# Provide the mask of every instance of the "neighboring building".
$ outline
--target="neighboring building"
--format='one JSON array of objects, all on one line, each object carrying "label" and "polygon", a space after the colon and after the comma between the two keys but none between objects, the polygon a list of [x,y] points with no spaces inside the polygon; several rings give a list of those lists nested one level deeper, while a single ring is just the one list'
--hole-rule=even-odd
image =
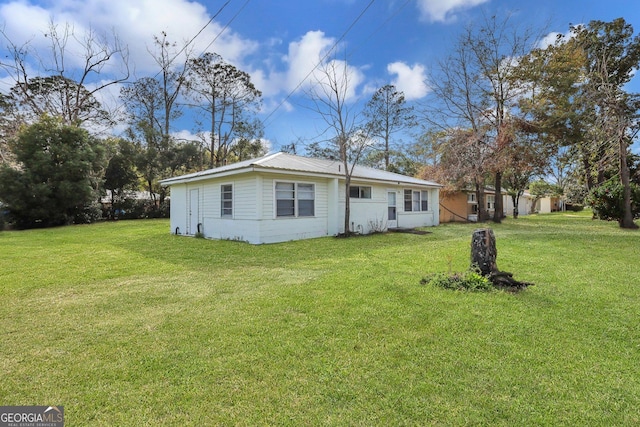
[{"label": "neighboring building", "polygon": [[[476,222],[478,219],[478,205],[476,192],[472,190],[463,190],[447,193],[442,193],[440,197],[440,223],[453,222]],[[485,210],[489,218],[493,217],[495,210],[495,193],[494,189],[490,187],[485,187],[484,194]],[[530,213],[532,200],[531,196],[526,192],[519,198],[519,215],[526,215]],[[513,202],[511,197],[503,189],[502,193],[504,216],[510,216],[513,214]]]},{"label": "neighboring building", "polygon": [[[192,235],[199,233],[209,238],[246,241],[254,244],[271,243],[344,234],[345,196],[345,184],[344,167],[341,162],[308,158],[282,153],[277,153],[262,157],[196,173],[162,180],[161,185],[171,187],[171,232],[175,234]],[[410,228],[439,225],[439,184],[432,182],[397,174],[360,166],[354,166],[350,190],[350,231],[366,234],[391,228]]]},{"label": "neighboring building", "polygon": [[[126,191],[118,197],[116,201],[128,200],[147,201],[152,202],[159,199],[160,195],[156,193],[153,194],[154,198],[152,199],[148,191]],[[105,190],[105,194],[100,198],[100,202],[103,208],[110,208],[112,205],[112,198],[113,200],[112,190]]]},{"label": "neighboring building", "polygon": [[547,213],[556,212],[564,210],[563,202],[560,197],[555,196],[553,197],[544,197],[537,200],[535,210],[538,213]]},{"label": "neighboring building", "polygon": [[469,193],[465,191],[454,191],[456,192],[440,193],[440,202],[439,215],[441,223],[456,222],[466,222],[470,221],[470,215],[477,215],[477,205],[474,205],[469,201],[471,197],[475,200],[475,193]]},{"label": "neighboring building", "polygon": [[[524,191],[524,192],[520,197],[518,203],[518,215],[521,216],[530,214],[532,211],[532,207],[534,198],[528,191]],[[507,195],[504,202],[505,210],[505,214],[508,216],[513,216],[513,201],[511,196]]]}]

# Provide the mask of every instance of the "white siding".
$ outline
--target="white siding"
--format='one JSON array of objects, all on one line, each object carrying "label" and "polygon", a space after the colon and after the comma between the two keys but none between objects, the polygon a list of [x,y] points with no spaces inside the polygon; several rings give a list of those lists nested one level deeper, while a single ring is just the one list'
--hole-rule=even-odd
[{"label": "white siding", "polygon": [[439,223],[439,189],[428,189],[428,210],[415,212],[413,211],[405,211],[404,200],[404,190],[414,190],[425,191],[425,188],[402,187],[398,201],[398,228],[410,228],[430,226],[437,226]]},{"label": "white siding", "polygon": [[[439,189],[428,189],[429,197],[429,210],[422,212],[404,212],[404,188],[424,191],[424,188],[416,188],[379,184],[375,184],[354,180],[350,185],[368,186],[372,187],[371,199],[350,198],[350,231],[365,234],[377,231],[384,231],[388,229],[388,205],[387,192],[396,191],[397,211],[397,228],[410,228],[439,225]],[[341,181],[339,190],[340,218],[340,232],[344,232],[345,196],[345,184]]]},{"label": "white siding", "polygon": [[[256,211],[257,204],[255,195],[256,177],[246,174],[232,177],[207,180],[203,185],[205,189],[204,214],[203,222],[205,236],[210,238],[236,240],[255,242],[260,239],[256,222],[257,218]],[[232,203],[233,217],[222,217],[221,212],[221,185],[232,185],[233,196]]]},{"label": "white siding", "polygon": [[[364,182],[352,181],[350,185],[355,186],[371,187],[371,198],[350,198],[350,216],[349,227],[352,232],[367,234],[377,231],[384,231],[388,229],[387,220],[388,203],[387,196],[387,187]],[[341,231],[344,231],[345,200],[344,196],[346,189],[342,181],[340,198],[342,211],[341,214],[342,221],[340,225]]]},{"label": "white siding", "polygon": [[[262,217],[259,222],[260,238],[260,243],[270,243],[319,237],[329,235],[328,216],[328,186],[329,180],[322,178],[315,178],[286,175],[262,175],[262,197],[258,197],[262,202]],[[315,196],[314,217],[277,218],[275,208],[275,182],[314,183]]]},{"label": "white siding", "polygon": [[[521,195],[518,202],[518,215],[528,215],[531,211],[532,200],[529,196]],[[512,216],[514,208],[513,201],[511,196],[507,195],[504,200],[505,212],[507,216]]]},{"label": "white siding", "polygon": [[[178,226],[182,234],[187,233],[190,190],[197,188],[200,200],[199,213],[203,234],[208,238],[246,241],[254,244],[279,242],[334,235],[344,231],[344,205],[345,190],[344,181],[336,178],[312,177],[286,173],[250,172],[226,177],[216,177],[187,184],[176,184],[171,186],[171,228],[173,233]],[[370,186],[372,190],[370,199],[350,199],[351,213],[350,218],[351,230],[365,234],[388,229],[388,206],[387,191],[397,191],[397,226],[407,228],[438,225],[438,188],[429,189],[429,212],[403,212],[403,186],[355,180],[352,185]],[[314,216],[278,218],[275,211],[275,182],[313,183],[315,192]],[[233,186],[233,217],[221,216],[221,186],[229,184]],[[426,190],[422,187],[415,190]]]},{"label": "white siding", "polygon": [[180,185],[171,186],[170,195],[171,199],[170,206],[170,229],[172,234],[185,234],[187,231],[187,211],[188,207],[187,200],[187,186],[184,184]]}]

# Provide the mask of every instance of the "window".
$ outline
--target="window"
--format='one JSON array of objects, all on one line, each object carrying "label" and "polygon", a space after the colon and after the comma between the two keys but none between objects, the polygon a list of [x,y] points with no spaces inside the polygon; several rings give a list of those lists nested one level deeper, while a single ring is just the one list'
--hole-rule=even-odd
[{"label": "window", "polygon": [[372,189],[371,187],[367,186],[350,186],[349,190],[350,192],[350,197],[353,198],[367,199],[371,199]]},{"label": "window", "polygon": [[408,212],[412,211],[412,190],[404,190],[404,209],[407,213]]},{"label": "window", "polygon": [[314,184],[298,184],[298,216],[313,216],[314,214],[315,201],[314,188]]},{"label": "window", "polygon": [[495,209],[495,196],[493,195],[487,195],[487,209],[491,210],[494,209]]},{"label": "window", "polygon": [[476,194],[474,193],[469,193],[467,194],[468,198],[468,203],[477,203],[476,200]]},{"label": "window", "polygon": [[309,184],[282,182],[277,182],[275,187],[276,193],[276,217],[302,217],[315,215],[315,191],[314,184]]},{"label": "window", "polygon": [[233,216],[233,193],[231,184],[221,185],[221,217],[228,217]]},{"label": "window", "polygon": [[414,212],[427,211],[429,207],[428,204],[428,191],[424,191],[412,190],[404,190],[404,210],[407,212]]},{"label": "window", "polygon": [[284,183],[280,182],[276,184],[276,216],[281,217],[291,217],[295,216],[295,183]]}]

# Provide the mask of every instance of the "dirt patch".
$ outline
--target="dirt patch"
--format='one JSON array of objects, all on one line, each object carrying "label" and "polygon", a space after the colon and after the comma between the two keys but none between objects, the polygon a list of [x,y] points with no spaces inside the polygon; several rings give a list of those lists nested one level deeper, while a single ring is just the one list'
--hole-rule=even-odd
[{"label": "dirt patch", "polygon": [[424,235],[431,234],[431,232],[427,231],[410,228],[393,228],[388,230],[390,231],[388,232],[399,233],[404,233],[420,235]]}]

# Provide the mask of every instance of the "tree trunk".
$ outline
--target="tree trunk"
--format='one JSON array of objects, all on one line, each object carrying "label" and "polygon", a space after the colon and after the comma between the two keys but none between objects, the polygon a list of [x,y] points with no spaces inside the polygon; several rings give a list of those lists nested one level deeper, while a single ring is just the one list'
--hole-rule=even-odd
[{"label": "tree trunk", "polygon": [[[350,187],[351,177],[347,168],[346,170],[345,178],[345,207],[344,230],[344,236],[351,236],[350,217]],[[347,167],[345,162],[345,168]]]},{"label": "tree trunk", "polygon": [[497,223],[501,223],[502,218],[504,209],[503,208],[503,203],[501,191],[502,187],[502,172],[495,172],[495,182],[494,205],[494,209],[493,222]]},{"label": "tree trunk", "polygon": [[476,182],[475,185],[476,196],[477,206],[477,221],[480,222],[484,221],[486,218],[486,214],[484,196],[484,187],[480,183]]},{"label": "tree trunk", "polygon": [[516,194],[511,196],[512,198],[514,208],[513,209],[513,218],[516,219],[518,218],[519,214],[519,197],[520,197],[519,193]]},{"label": "tree trunk", "polygon": [[624,188],[624,215],[620,223],[620,227],[630,229],[635,229],[639,227],[634,223],[631,205],[631,197],[630,176],[627,160],[627,145],[623,135],[619,137],[619,146],[620,168],[620,172],[621,182]]}]

